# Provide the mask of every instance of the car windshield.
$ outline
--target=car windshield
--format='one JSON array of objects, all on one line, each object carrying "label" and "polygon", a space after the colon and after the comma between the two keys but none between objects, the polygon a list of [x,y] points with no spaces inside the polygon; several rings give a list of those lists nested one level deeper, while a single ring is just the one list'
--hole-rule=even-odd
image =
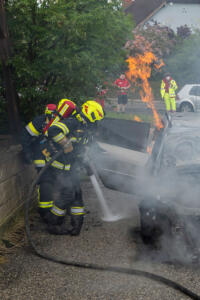
[{"label": "car windshield", "polygon": [[200,122],[199,118],[195,118],[190,123],[186,116],[184,119],[176,119],[173,125],[172,121],[172,128],[168,129],[163,139],[162,153],[161,157],[161,166],[177,166],[175,167],[183,166],[187,164],[200,164],[200,126]]},{"label": "car windshield", "polygon": [[200,164],[200,132],[199,128],[176,127],[169,130],[168,134],[164,138],[162,154],[162,161],[164,165],[172,165],[178,167],[183,165],[197,163],[195,164]]},{"label": "car windshield", "polygon": [[[198,123],[196,119],[195,121],[196,116],[192,117],[188,117],[184,114],[183,122],[177,122],[177,119],[171,122],[175,124],[171,128],[167,128],[164,134],[158,154],[154,163],[154,174],[156,174],[156,187],[163,196],[182,205],[191,205],[187,202],[191,195],[191,185],[192,187],[192,196],[194,207],[199,206],[199,197],[200,189],[199,185],[200,175],[200,126],[195,126],[193,125]],[[200,115],[198,115],[199,120],[199,125],[200,125]]]}]

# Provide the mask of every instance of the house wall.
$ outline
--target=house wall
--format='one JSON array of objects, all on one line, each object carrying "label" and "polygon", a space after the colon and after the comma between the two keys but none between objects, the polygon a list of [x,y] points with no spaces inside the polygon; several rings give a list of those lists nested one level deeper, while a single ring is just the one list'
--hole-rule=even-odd
[{"label": "house wall", "polygon": [[159,9],[166,1],[164,0],[135,0],[131,5],[124,9],[125,13],[126,14],[130,14],[132,17],[137,27],[137,25],[138,25],[151,15],[151,14]]},{"label": "house wall", "polygon": [[195,29],[196,28],[200,29],[200,4],[175,4],[171,2],[162,7],[159,11],[152,16],[146,23],[152,23],[152,21],[156,21],[160,24],[165,25],[171,28],[176,32],[177,27],[183,26],[186,25],[190,27]]},{"label": "house wall", "polygon": [[17,211],[24,203],[28,194],[29,188],[35,176],[35,171],[33,166],[24,165],[22,158],[21,147],[20,145],[15,145],[17,146],[12,145],[7,148],[2,148],[0,143],[0,227],[6,223]]}]

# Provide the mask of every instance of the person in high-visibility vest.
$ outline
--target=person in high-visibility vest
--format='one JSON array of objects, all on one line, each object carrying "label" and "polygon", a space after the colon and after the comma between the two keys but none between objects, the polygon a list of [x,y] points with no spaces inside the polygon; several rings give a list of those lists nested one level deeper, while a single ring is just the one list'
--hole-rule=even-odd
[{"label": "person in high-visibility vest", "polygon": [[160,92],[161,94],[162,99],[164,99],[167,113],[168,112],[176,112],[176,91],[178,87],[176,81],[171,77],[169,73],[166,73],[164,78],[162,79]]}]

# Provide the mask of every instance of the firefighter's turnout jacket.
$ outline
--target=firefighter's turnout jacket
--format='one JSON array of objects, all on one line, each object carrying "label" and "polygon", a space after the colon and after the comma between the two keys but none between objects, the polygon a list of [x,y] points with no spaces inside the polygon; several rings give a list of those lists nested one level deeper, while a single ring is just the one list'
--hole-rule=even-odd
[{"label": "firefighter's turnout jacket", "polygon": [[87,144],[88,140],[85,126],[76,118],[72,117],[55,123],[51,125],[45,135],[47,136],[40,143],[40,149],[42,156],[36,163],[39,166],[44,166],[62,146],[58,143],[65,137],[70,138],[74,141],[70,152],[63,154],[51,163],[51,165],[41,178],[40,183],[40,188],[39,211],[48,223],[53,224],[59,224],[63,222],[63,219],[67,212],[71,214],[71,223],[73,227],[77,221],[78,225],[82,225],[84,212],[84,208],[81,189],[80,188],[80,182],[78,169],[79,167],[79,155],[84,149],[85,144]]},{"label": "firefighter's turnout jacket", "polygon": [[176,81],[170,77],[167,80],[166,76],[162,81],[161,83],[161,87],[160,91],[162,99],[164,99],[167,111],[176,111],[176,91],[178,87]]},{"label": "firefighter's turnout jacket", "polygon": [[71,170],[71,167],[77,160],[78,153],[81,151],[88,142],[89,138],[87,136],[82,124],[74,117],[66,119],[57,122],[50,126],[50,128],[46,131],[44,136],[40,141],[39,149],[39,153],[37,155],[40,153],[41,158],[34,161],[36,167],[44,167],[47,162],[51,159],[54,154],[63,147],[58,143],[66,136],[68,138],[72,138],[73,142],[73,147],[72,151],[66,154],[62,154],[59,158],[51,163],[51,166],[58,169],[67,171]]},{"label": "firefighter's turnout jacket", "polygon": [[38,146],[41,141],[43,137],[43,131],[47,124],[47,115],[43,114],[36,117],[30,122],[26,125],[26,127],[22,129],[21,138],[21,142],[23,149],[24,157],[27,162],[35,161],[38,157]]}]

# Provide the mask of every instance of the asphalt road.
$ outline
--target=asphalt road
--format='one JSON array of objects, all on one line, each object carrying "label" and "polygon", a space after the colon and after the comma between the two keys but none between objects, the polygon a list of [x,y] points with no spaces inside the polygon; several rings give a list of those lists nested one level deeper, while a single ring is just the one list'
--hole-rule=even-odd
[{"label": "asphalt road", "polygon": [[[114,222],[109,223],[101,221],[101,210],[93,189],[89,181],[84,181],[82,184],[87,211],[83,228],[79,237],[49,235],[45,230],[44,226],[37,217],[31,230],[33,237],[38,248],[47,253],[78,262],[84,262],[93,263],[105,266],[119,266],[127,268],[134,268],[155,273],[176,281],[197,293],[200,293],[200,273],[199,268],[169,264],[164,263],[164,259],[159,251],[153,254],[149,250],[145,249],[137,235],[133,233],[133,228],[139,227],[138,200],[134,196],[106,189],[103,189],[110,208],[113,213],[120,214],[127,218]],[[0,277],[0,300],[91,300],[95,299],[102,300],[173,300],[182,300],[191,299],[172,289],[164,285],[145,278],[122,274],[113,273],[70,267],[51,262],[38,257],[32,252],[27,245],[23,249],[19,249],[10,257],[8,262],[3,266]]]}]

